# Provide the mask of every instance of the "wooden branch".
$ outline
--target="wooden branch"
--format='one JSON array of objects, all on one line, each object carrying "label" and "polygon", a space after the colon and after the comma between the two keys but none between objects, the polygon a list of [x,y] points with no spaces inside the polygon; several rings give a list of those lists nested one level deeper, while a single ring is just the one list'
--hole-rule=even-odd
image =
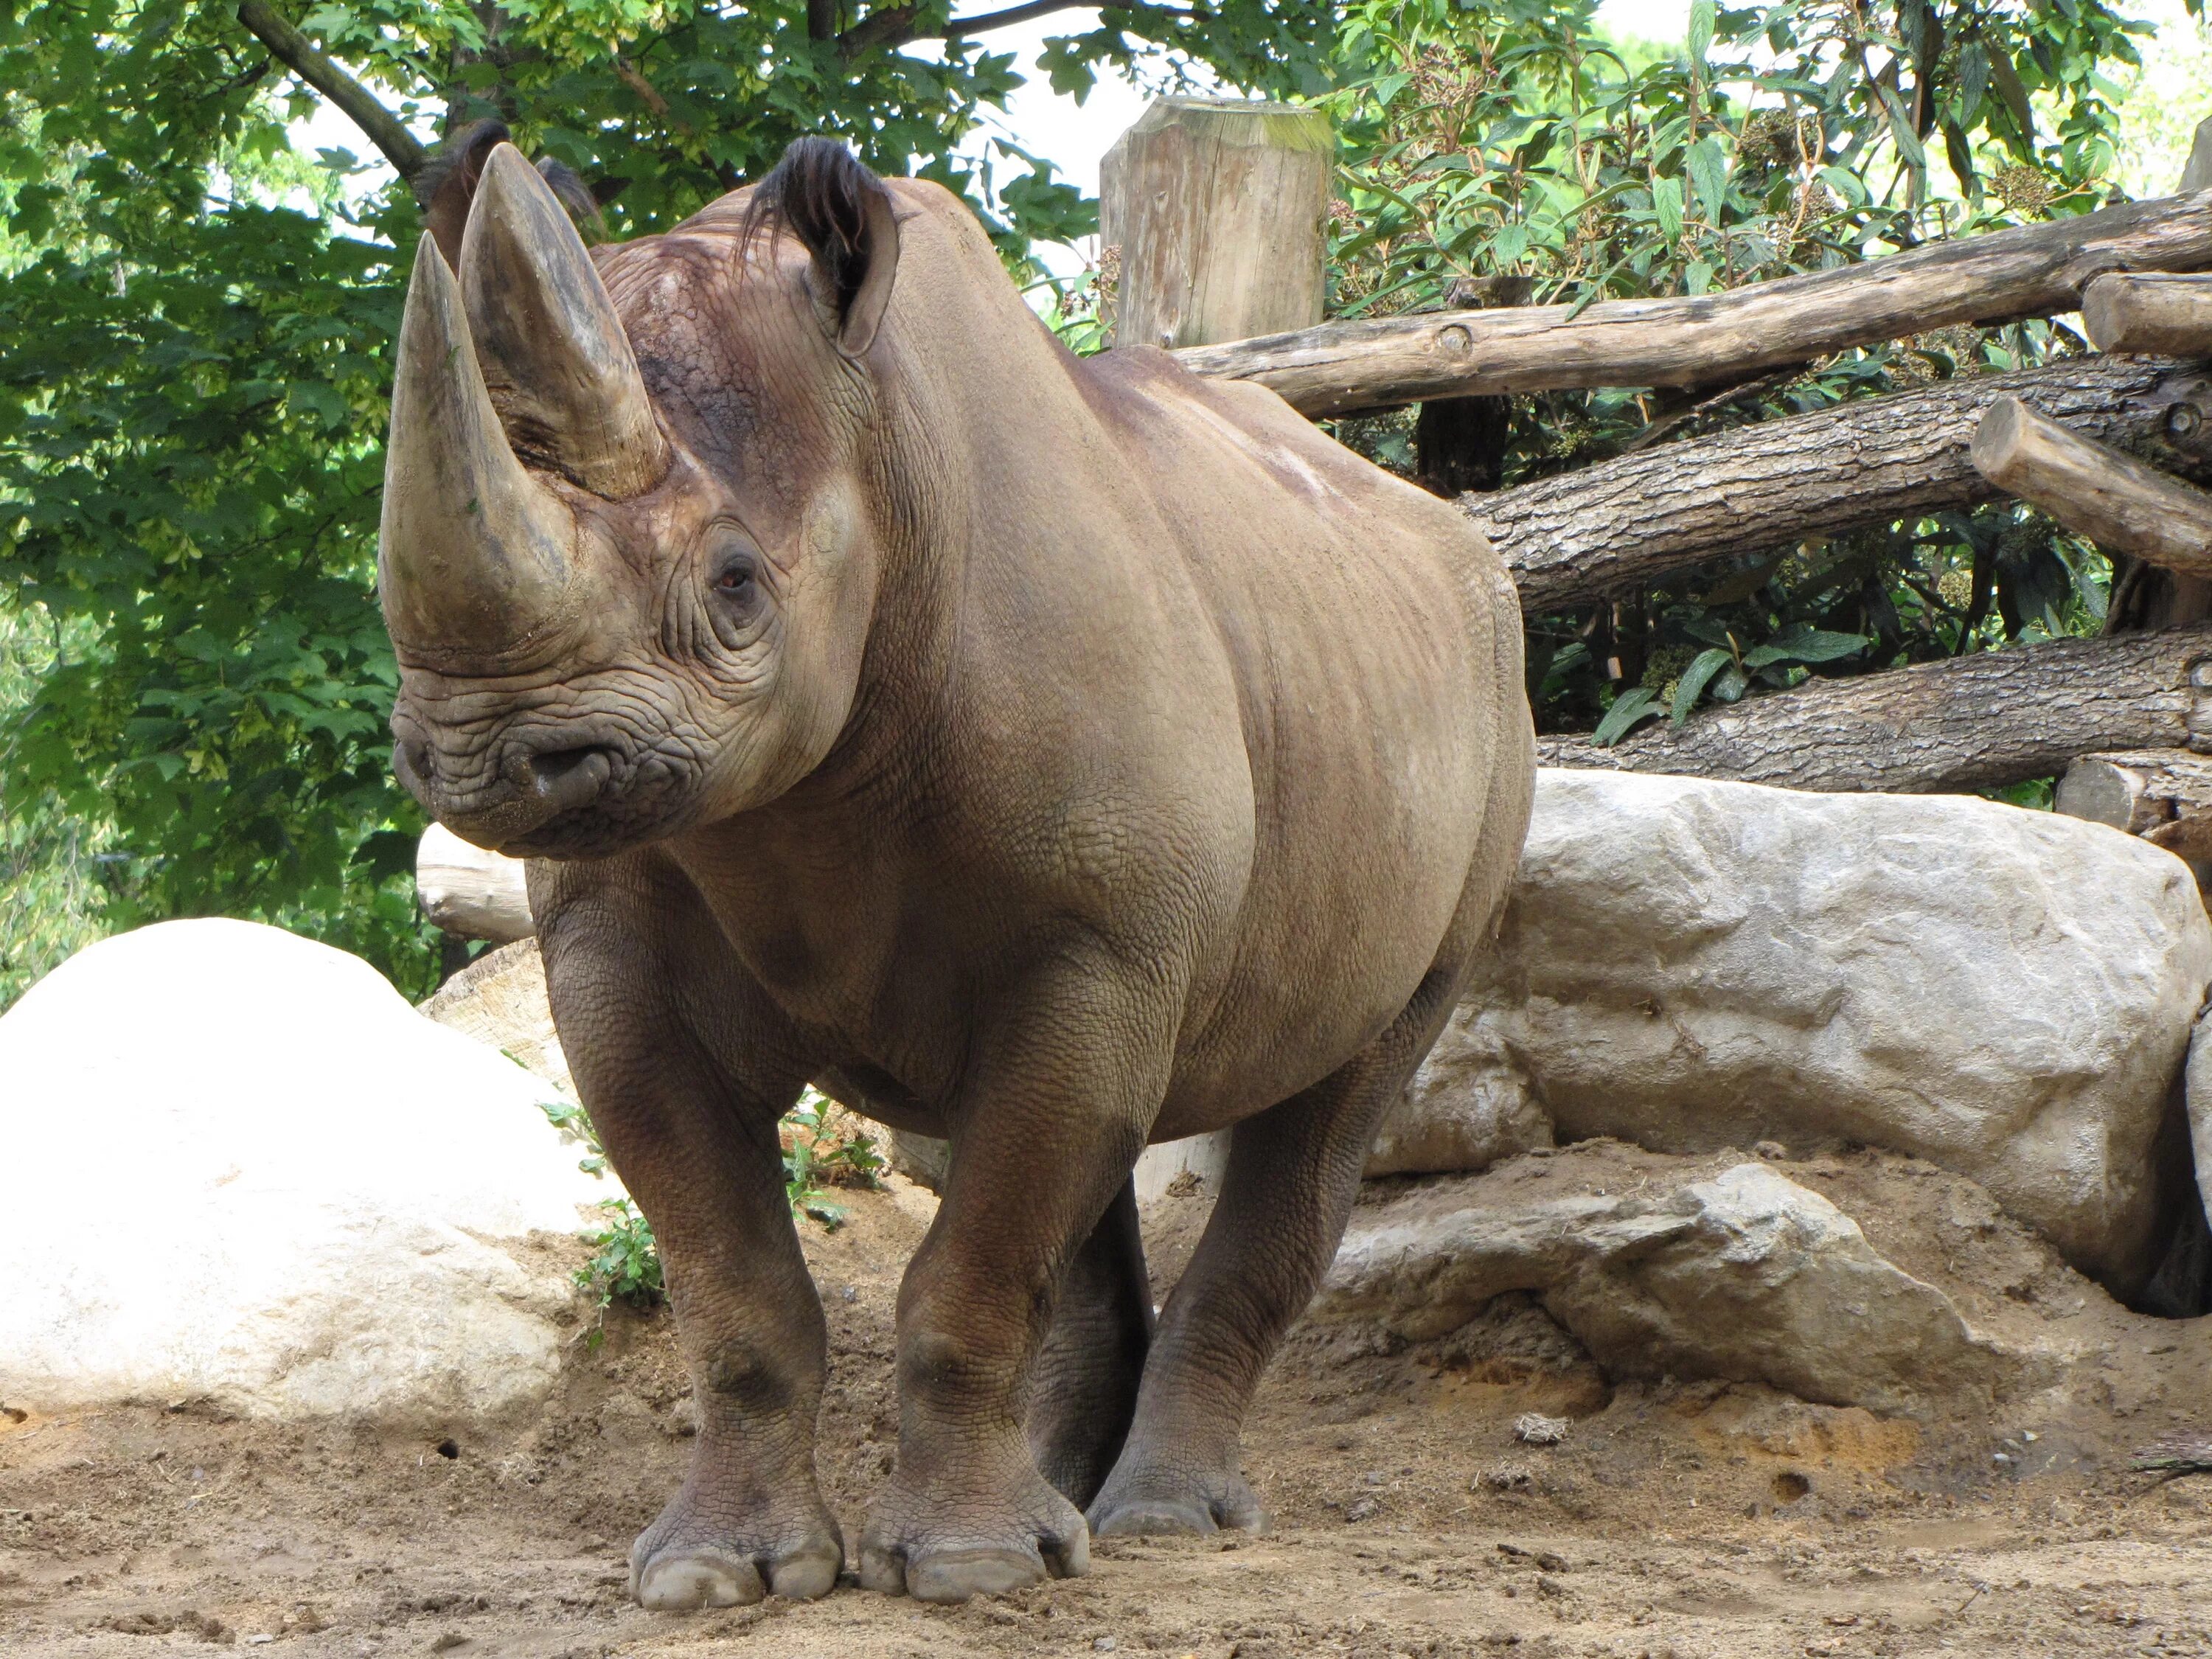
[{"label": "wooden branch", "polygon": [[1201,375],[1260,381],[1309,416],[1326,416],[1439,397],[1603,386],[1719,385],[1746,380],[1759,370],[1960,322],[1995,322],[2073,309],[2089,280],[2110,271],[2212,270],[2212,189],[2195,193],[1924,246],[1852,266],[1758,283],[1713,296],[1596,302],[1579,312],[1561,305],[1327,323],[1312,329],[1176,352],[1179,361]]},{"label": "wooden branch", "polygon": [[235,13],[240,23],[303,81],[325,95],[350,119],[385,156],[404,180],[411,183],[429,160],[426,149],[366,87],[320,50],[291,22],[263,0],[244,0]]},{"label": "wooden branch", "polygon": [[2179,748],[2095,753],[2077,757],[2057,781],[2054,805],[2059,812],[2108,825],[2131,834],[2145,835],[2184,817],[2212,811],[2212,757]]},{"label": "wooden branch", "polygon": [[523,862],[467,843],[441,825],[434,823],[425,831],[418,845],[416,878],[417,903],[428,920],[447,933],[504,943],[532,936],[536,928],[527,898]]},{"label": "wooden branch", "polygon": [[1996,401],[1981,422],[1971,450],[1973,465],[1995,486],[2030,502],[2109,552],[2122,552],[2185,575],[2212,576],[2212,496],[2103,444],[2089,440],[2009,397]]},{"label": "wooden branch", "polygon": [[2094,280],[2084,291],[2082,313],[2089,337],[2101,350],[2201,358],[2212,356],[2212,276],[2116,272]]},{"label": "wooden branch", "polygon": [[1862,526],[1966,507],[1998,493],[1972,465],[1969,450],[1982,415],[1999,399],[2016,397],[2089,437],[2138,449],[2180,471],[2212,474],[2212,370],[2155,358],[2074,358],[2009,374],[1974,376],[1638,453],[1497,493],[1462,497],[1462,504],[1486,530],[1516,577],[1524,609],[1533,614],[1573,601],[1641,586],[1725,555],[1754,553]]},{"label": "wooden branch", "polygon": [[1693,716],[1682,727],[1652,729],[1607,750],[1578,735],[1539,738],[1540,764],[1686,774],[1820,791],[1958,792],[2061,773],[2076,756],[2103,750],[2212,746],[2212,625],[2150,633],[2050,641],[1840,680],[1820,681]]},{"label": "wooden branch", "polygon": [[[840,53],[849,58],[872,46],[896,47],[919,40],[957,40],[1014,25],[1065,10],[1096,4],[1096,0],[1028,0],[997,11],[949,20],[943,28],[924,29],[915,24],[921,7],[909,3],[878,9],[836,37]],[[1188,11],[1146,4],[1101,6],[1100,10],[1188,17]]]}]

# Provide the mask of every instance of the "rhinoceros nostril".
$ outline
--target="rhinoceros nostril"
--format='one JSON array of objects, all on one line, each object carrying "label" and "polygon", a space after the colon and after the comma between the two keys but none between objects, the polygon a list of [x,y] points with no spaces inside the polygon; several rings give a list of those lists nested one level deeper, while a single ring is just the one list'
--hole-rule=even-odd
[{"label": "rhinoceros nostril", "polygon": [[612,757],[607,749],[593,746],[537,753],[529,757],[530,790],[555,812],[566,811],[589,803],[601,793],[612,775]]}]

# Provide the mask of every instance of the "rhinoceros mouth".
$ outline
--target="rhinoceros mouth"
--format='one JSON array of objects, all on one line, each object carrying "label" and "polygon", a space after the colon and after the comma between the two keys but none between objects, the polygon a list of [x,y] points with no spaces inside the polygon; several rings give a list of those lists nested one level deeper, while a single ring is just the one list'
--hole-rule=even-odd
[{"label": "rhinoceros mouth", "polygon": [[605,856],[663,837],[689,821],[696,802],[698,779],[655,750],[635,753],[624,745],[601,742],[560,744],[512,737],[501,749],[496,765],[469,764],[470,757],[445,755],[425,732],[404,720],[396,720],[395,769],[401,781],[432,816],[467,842],[513,856],[568,859]]}]

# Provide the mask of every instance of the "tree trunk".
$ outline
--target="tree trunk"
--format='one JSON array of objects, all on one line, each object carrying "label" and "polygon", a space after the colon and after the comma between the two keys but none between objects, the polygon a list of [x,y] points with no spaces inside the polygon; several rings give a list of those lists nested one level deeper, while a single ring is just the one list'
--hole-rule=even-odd
[{"label": "tree trunk", "polygon": [[2212,270],[2212,191],[1922,246],[1856,265],[1757,283],[1714,295],[1489,311],[1455,311],[1346,322],[1178,352],[1183,364],[1201,375],[1260,380],[1309,416],[1334,415],[1436,398],[1604,386],[1717,386],[1753,378],[1759,370],[1961,322],[1991,323],[2075,309],[2089,280],[2111,271]]},{"label": "tree trunk", "polygon": [[1652,729],[1607,750],[1578,735],[1539,739],[1543,765],[1687,774],[1820,791],[1959,792],[2061,773],[2076,757],[2100,750],[2212,747],[2212,626],[2118,637],[2056,641],[1841,680],[1814,681],[1792,690],[1697,714],[1679,729]]},{"label": "tree trunk", "polygon": [[2002,398],[2016,398],[2084,435],[2142,454],[2178,471],[2212,473],[2212,369],[2159,359],[2075,358],[2014,374],[1966,377],[1920,391],[1849,403],[1816,414],[1765,422],[1713,437],[1656,447],[1504,491],[1467,499],[1463,504],[1486,530],[1516,576],[1524,610],[1531,613],[1643,585],[1724,555],[1761,552],[1805,538],[1970,505],[1999,493],[1974,469],[1970,449],[1983,414]]}]

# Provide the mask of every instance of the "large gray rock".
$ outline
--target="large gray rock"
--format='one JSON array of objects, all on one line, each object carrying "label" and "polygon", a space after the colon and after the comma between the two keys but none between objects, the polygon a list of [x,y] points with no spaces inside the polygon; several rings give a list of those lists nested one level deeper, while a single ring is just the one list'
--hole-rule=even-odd
[{"label": "large gray rock", "polygon": [[585,1176],[539,1108],[549,1086],[493,1050],[423,1018],[366,962],[270,927],[210,919],[152,926],[88,946],[35,985],[0,1021],[0,1166],[14,1237],[50,1242],[0,1298],[0,1399],[44,1410],[131,1400],[206,1399],[249,1416],[341,1416],[416,1425],[495,1418],[539,1399],[556,1378],[574,1316],[566,1269],[580,1207],[621,1189]]},{"label": "large gray rock", "polygon": [[1972,1333],[1948,1297],[1879,1255],[1854,1221],[1826,1199],[1759,1163],[1738,1163],[1717,1170],[1685,1170],[1656,1158],[1629,1175],[1633,1190],[1599,1190],[1583,1175],[1620,1180],[1620,1158],[1592,1159],[1584,1171],[1572,1152],[1549,1164],[1529,1160],[1474,1178],[1419,1188],[1357,1212],[1310,1316],[1318,1322],[1374,1322],[1407,1340],[1430,1340],[1462,1327],[1497,1295],[1532,1291],[1611,1376],[1718,1377],[1771,1385],[1817,1403],[1927,1413],[1988,1398],[1998,1369],[1997,1353]]},{"label": "large gray rock", "polygon": [[1479,969],[1428,1067],[1385,1129],[1401,1146],[1431,1139],[1439,1156],[1395,1159],[1395,1169],[1453,1168],[1454,1113],[1474,1169],[1548,1127],[1563,1140],[1610,1134],[1657,1150],[1694,1152],[1772,1139],[1797,1152],[1853,1141],[1918,1156],[1978,1181],[2075,1265],[2124,1296],[2134,1294],[2154,1268],[2160,1219],[2154,1148],[2212,971],[2212,931],[2187,866],[2141,840],[2086,822],[1969,798],[1814,794],[1733,783],[1623,772],[1540,772],[1534,820],[1498,950]]}]

